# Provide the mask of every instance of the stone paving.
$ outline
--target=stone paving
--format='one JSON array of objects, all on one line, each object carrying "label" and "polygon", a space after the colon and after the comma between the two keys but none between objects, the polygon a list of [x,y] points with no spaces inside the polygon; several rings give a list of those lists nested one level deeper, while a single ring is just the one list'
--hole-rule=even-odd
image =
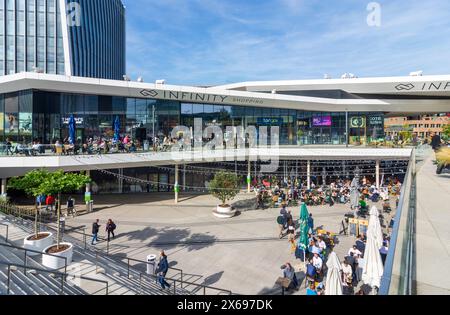
[{"label": "stone paving", "polygon": [[[172,194],[149,194],[94,196],[96,212],[68,219],[66,224],[76,227],[86,226],[89,234],[92,222],[98,218],[102,224],[100,236],[105,237],[104,227],[107,219],[112,218],[117,225],[116,238],[110,243],[110,253],[120,258],[127,257],[144,260],[148,254],[156,254],[163,248],[168,255],[171,266],[182,269],[186,275],[185,280],[231,290],[235,293],[246,294],[279,293],[280,289],[273,285],[281,273],[280,266],[288,261],[298,267],[302,265],[290,251],[290,245],[286,238],[279,240],[276,219],[280,209],[243,211],[253,203],[254,194],[241,193],[234,202],[237,208],[243,210],[239,215],[231,219],[220,219],[213,217],[212,212],[218,202],[209,195],[195,195],[181,194],[180,203],[175,206]],[[309,207],[315,219],[315,225],[335,233],[339,233],[344,216],[349,210],[347,205]],[[338,236],[339,242],[334,250],[342,260],[354,241],[354,237]],[[299,215],[299,207],[290,208],[295,220]],[[297,275],[302,282],[304,276],[300,271]],[[294,294],[304,294],[304,284],[302,289]],[[99,243],[98,247],[104,247],[106,243]]]},{"label": "stone paving", "polygon": [[429,294],[450,295],[450,274],[444,271],[450,266],[450,230],[449,226],[450,218],[450,174],[447,172],[440,175],[436,175],[436,167],[433,163],[436,157],[432,154],[418,171],[416,179],[417,181],[417,207],[416,248],[416,276],[417,294]]}]

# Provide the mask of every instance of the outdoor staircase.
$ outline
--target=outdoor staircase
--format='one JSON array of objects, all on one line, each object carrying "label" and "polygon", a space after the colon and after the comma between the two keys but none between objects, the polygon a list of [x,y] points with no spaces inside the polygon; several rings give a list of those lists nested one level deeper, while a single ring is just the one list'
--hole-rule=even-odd
[{"label": "outdoor staircase", "polygon": [[[71,242],[74,246],[73,262],[68,268],[68,274],[80,274],[86,277],[106,281],[109,285],[109,295],[188,295],[193,293],[183,289],[178,284],[175,288],[172,283],[170,290],[162,290],[154,279],[132,268],[128,269],[126,265],[102,254],[97,253],[93,250],[87,249],[76,239],[66,235],[65,240]],[[47,274],[31,271],[24,275],[23,268],[12,268],[10,286],[10,294],[25,295],[59,295],[62,279],[54,278],[51,273]],[[7,217],[0,214],[0,222],[9,224],[9,232],[8,243],[20,247],[25,237],[33,233],[33,222],[9,216]],[[64,294],[84,295],[89,294],[105,294],[105,286],[88,280],[82,280],[76,285],[71,285],[73,281],[64,286]],[[24,265],[24,253],[0,245],[0,262]],[[6,294],[7,272],[7,265],[0,264],[0,294]],[[35,269],[47,269],[41,265],[41,256],[26,259],[30,270]],[[4,233],[0,232],[0,242],[4,242]]]},{"label": "outdoor staircase", "polygon": [[[61,278],[51,273],[42,273],[35,270],[34,268],[41,269],[45,269],[40,263],[28,257],[27,262],[27,267],[26,274],[24,269],[19,267],[11,267],[10,290],[10,295],[57,295],[61,294]],[[16,264],[21,266],[25,265],[24,257],[24,253],[7,247],[0,246],[0,262]],[[0,294],[3,295],[7,294],[7,278],[8,266],[0,263]],[[70,284],[64,285],[64,295],[83,295],[88,293],[83,290]]]}]

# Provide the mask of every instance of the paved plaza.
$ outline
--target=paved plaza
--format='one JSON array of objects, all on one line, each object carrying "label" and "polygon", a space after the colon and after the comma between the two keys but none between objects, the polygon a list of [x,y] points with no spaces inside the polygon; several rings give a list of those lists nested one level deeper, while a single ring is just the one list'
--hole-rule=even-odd
[{"label": "paved plaza", "polygon": [[[73,227],[86,226],[89,234],[93,220],[98,218],[101,222],[101,237],[105,236],[104,228],[107,219],[112,218],[117,225],[116,238],[110,243],[110,254],[120,258],[128,257],[143,260],[150,254],[157,254],[163,248],[168,255],[171,266],[182,269],[186,275],[185,280],[231,290],[235,293],[246,294],[279,293],[280,289],[273,284],[281,274],[280,266],[288,261],[298,267],[302,265],[291,252],[287,238],[279,240],[276,219],[279,213],[279,209],[245,211],[253,204],[254,194],[241,193],[235,200],[236,207],[242,211],[239,215],[231,219],[218,219],[213,216],[212,212],[218,201],[208,195],[182,195],[178,205],[174,205],[173,194],[150,194],[94,196],[96,212],[68,219],[67,224]],[[309,211],[313,214],[316,226],[337,233],[342,229],[341,222],[348,211],[348,205],[309,207]],[[334,250],[342,260],[354,241],[354,237],[338,236],[339,242]],[[299,215],[299,207],[290,208],[295,220]],[[304,294],[304,284],[296,294]],[[304,276],[300,271],[297,275],[302,282]],[[106,243],[99,243],[97,247],[104,248]]]},{"label": "paved plaza", "polygon": [[434,153],[424,161],[424,165],[418,170],[417,177],[417,216],[416,239],[416,256],[417,272],[416,276],[417,286],[417,294],[421,295],[426,294],[450,294],[450,274],[444,270],[450,265],[450,229],[449,225],[450,219],[450,174],[446,173],[439,175],[435,175],[436,167],[433,162],[435,159]]}]

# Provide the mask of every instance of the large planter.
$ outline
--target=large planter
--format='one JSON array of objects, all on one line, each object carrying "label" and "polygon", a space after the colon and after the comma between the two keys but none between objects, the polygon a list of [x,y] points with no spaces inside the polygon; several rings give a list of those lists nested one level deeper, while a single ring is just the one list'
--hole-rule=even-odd
[{"label": "large planter", "polygon": [[[39,235],[44,235],[44,234],[48,235],[44,238],[37,240],[31,240],[29,239],[35,236],[35,234],[27,236],[24,240],[24,245],[22,246],[26,249],[36,251],[41,253],[43,252],[45,248],[49,247],[53,242],[53,234],[49,232],[41,232],[43,233],[39,233]],[[28,256],[35,256],[39,255],[39,253],[29,252],[28,251]]]},{"label": "large planter", "polygon": [[73,245],[70,243],[60,243],[60,246],[68,246],[68,248],[63,251],[55,253],[51,253],[52,256],[48,255],[46,255],[51,248],[56,247],[56,244],[51,245],[44,249],[43,254],[42,263],[45,267],[56,270],[65,267],[65,260],[56,257],[65,257],[67,260],[67,265],[70,265],[72,261],[73,255]]},{"label": "large planter", "polygon": [[234,209],[229,205],[218,205],[216,209],[213,212],[214,216],[218,217],[219,218],[231,218],[235,216],[236,214],[236,210],[232,210]]}]

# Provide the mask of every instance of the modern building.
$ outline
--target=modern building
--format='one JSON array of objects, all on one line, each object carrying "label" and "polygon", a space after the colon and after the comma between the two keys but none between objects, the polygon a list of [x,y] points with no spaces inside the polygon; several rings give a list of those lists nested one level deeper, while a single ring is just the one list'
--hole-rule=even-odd
[{"label": "modern building", "polygon": [[[386,117],[405,115],[409,116],[450,111],[450,76],[406,77],[244,83],[224,86],[204,87],[181,86],[34,73],[20,73],[0,77],[0,142],[8,139],[14,145],[38,140],[41,144],[50,145],[69,136],[68,119],[72,114],[76,121],[76,136],[78,143],[85,143],[87,138],[112,139],[114,134],[113,124],[118,116],[120,123],[120,136],[129,135],[143,146],[155,136],[169,136],[176,126],[184,126],[195,135],[196,123],[201,117],[201,130],[220,127],[223,132],[230,128],[237,127],[262,129],[274,127],[279,127],[279,145],[289,145],[294,151],[286,152],[283,158],[299,160],[307,153],[300,151],[303,145],[338,145],[363,146],[384,140],[384,122]],[[147,191],[169,191],[175,180],[170,156],[148,155],[139,156],[114,154],[99,158],[78,157],[1,157],[2,161],[19,161],[12,164],[8,162],[0,166],[0,177],[5,178],[22,174],[27,170],[44,166],[56,168],[61,167],[69,171],[92,169],[92,176],[103,192],[134,191],[120,181],[110,181],[117,175],[105,174],[98,170],[115,169],[121,174],[154,183],[156,187],[138,188]],[[191,175],[184,180],[189,187],[204,187],[206,175]],[[151,165],[167,166],[172,170],[151,169]],[[234,169],[246,172],[248,167],[238,163]],[[369,152],[365,159],[372,162],[378,158]],[[387,156],[394,156],[392,152],[382,152],[384,162]],[[304,173],[307,169],[306,163],[297,167]],[[325,166],[311,171],[322,174]],[[310,159],[318,159],[317,151],[311,149],[316,155]],[[246,138],[245,132],[235,137]],[[4,144],[0,153],[6,155]],[[201,158],[194,163],[206,163]],[[347,170],[349,165],[341,165]],[[327,149],[330,155],[333,149]]]},{"label": "modern building", "polygon": [[385,132],[386,136],[394,137],[399,135],[400,131],[408,131],[420,138],[423,139],[430,137],[433,134],[442,135],[445,126],[450,124],[450,114],[442,114],[440,115],[434,115],[432,116],[428,115],[424,116],[394,117],[390,117],[385,119]]},{"label": "modern building", "polygon": [[[117,115],[120,119],[121,133],[143,141],[151,138],[155,135],[169,135],[174,127],[181,125],[194,128],[194,118],[202,118],[203,128],[210,126],[219,126],[225,131],[227,127],[244,126],[267,127],[276,126],[280,128],[280,145],[315,144],[358,144],[365,145],[384,139],[384,117],[408,113],[413,114],[446,112],[450,110],[450,76],[410,77],[274,82],[245,83],[233,85],[204,88],[123,81],[117,81],[33,73],[21,73],[0,77],[0,141],[8,138],[13,142],[30,142],[35,138],[47,144],[66,137],[68,132],[67,123],[70,115],[74,115],[77,122],[77,138],[83,142],[88,137],[111,137],[113,122]],[[423,89],[424,86],[433,86],[433,89]]]},{"label": "modern building", "polygon": [[121,80],[126,73],[125,44],[125,8],[120,0],[104,0],[100,1],[84,0],[0,0],[0,75],[6,75],[31,71],[53,74],[99,78]]}]

